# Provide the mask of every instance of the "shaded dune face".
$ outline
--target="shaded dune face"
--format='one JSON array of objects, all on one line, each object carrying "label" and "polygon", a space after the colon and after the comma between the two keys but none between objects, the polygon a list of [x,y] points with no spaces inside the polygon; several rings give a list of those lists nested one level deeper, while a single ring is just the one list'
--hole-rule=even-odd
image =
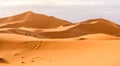
[{"label": "shaded dune face", "polygon": [[35,28],[53,28],[58,27],[64,25],[71,25],[73,24],[67,21],[63,20],[50,16],[42,15],[43,14],[38,14],[31,12],[27,12],[25,13],[11,17],[6,18],[2,18],[0,21],[1,23],[6,24],[0,27],[3,28],[16,28],[20,27]]}]

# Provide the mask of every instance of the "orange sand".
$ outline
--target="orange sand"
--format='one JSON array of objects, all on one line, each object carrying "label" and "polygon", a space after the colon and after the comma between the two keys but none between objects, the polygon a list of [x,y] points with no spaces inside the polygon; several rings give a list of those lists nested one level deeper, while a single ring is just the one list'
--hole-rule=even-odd
[{"label": "orange sand", "polygon": [[108,20],[99,18],[100,19],[92,19],[78,23],[74,23],[74,24],[67,21],[56,18],[56,17],[39,14],[34,13],[30,11],[14,16],[3,18],[0,19],[0,66],[120,66],[120,26]]}]

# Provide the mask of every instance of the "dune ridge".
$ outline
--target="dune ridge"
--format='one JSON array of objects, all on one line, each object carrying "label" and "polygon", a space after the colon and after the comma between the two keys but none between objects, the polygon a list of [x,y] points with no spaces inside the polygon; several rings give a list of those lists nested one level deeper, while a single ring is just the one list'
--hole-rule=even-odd
[{"label": "dune ridge", "polygon": [[[0,28],[17,28],[21,27],[36,28],[53,28],[58,27],[64,25],[71,25],[73,24],[69,22],[64,20],[59,19],[55,17],[45,15],[41,14],[37,14],[30,11],[23,13],[15,16],[4,18],[1,19],[0,22],[4,24],[4,26],[3,24]],[[47,26],[44,26],[45,25]]]}]

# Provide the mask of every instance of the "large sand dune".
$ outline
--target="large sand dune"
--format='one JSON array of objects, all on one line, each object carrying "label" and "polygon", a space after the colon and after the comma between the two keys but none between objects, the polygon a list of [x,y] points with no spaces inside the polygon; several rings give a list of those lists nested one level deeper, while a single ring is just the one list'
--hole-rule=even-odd
[{"label": "large sand dune", "polygon": [[44,14],[37,14],[30,11],[21,14],[9,17],[3,18],[0,19],[0,66],[120,66],[120,27],[119,25],[108,20],[99,18],[100,19],[92,19],[78,23],[71,23],[67,21],[56,18],[57,17],[42,15]]},{"label": "large sand dune", "polygon": [[[119,36],[120,34],[120,29],[119,25],[116,24],[108,20],[102,19],[93,19],[91,20],[85,21],[81,23],[75,24],[77,25],[72,25],[71,27],[69,26],[64,27],[65,30],[61,29],[58,30],[60,31],[55,31],[57,29],[53,29],[54,31],[48,31],[50,30],[41,33],[40,31],[40,35],[43,35],[44,37],[53,38],[65,38],[78,37],[84,35],[91,34],[102,33],[109,34],[115,36]],[[65,29],[66,28],[68,29]]]},{"label": "large sand dune", "polygon": [[30,11],[29,11],[27,12],[26,12],[22,14],[10,17],[4,18],[3,17],[0,21],[2,24],[1,23],[1,28],[16,28],[21,27],[36,28],[53,28],[58,27],[64,25],[69,25],[73,24],[67,21],[56,18],[52,16],[48,16],[41,14],[37,14]]},{"label": "large sand dune", "polygon": [[78,28],[83,31],[90,33],[104,33],[114,35],[119,35],[120,31],[120,29],[119,25],[116,24],[108,20],[104,19],[91,19],[93,20],[88,20],[77,25],[75,25],[77,26],[73,28]]}]

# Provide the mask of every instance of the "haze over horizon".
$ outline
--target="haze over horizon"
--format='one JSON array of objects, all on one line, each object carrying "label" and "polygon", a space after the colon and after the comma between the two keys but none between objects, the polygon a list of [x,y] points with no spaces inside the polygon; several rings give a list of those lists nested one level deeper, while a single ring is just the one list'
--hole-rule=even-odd
[{"label": "haze over horizon", "polygon": [[119,20],[120,14],[119,16],[120,12],[119,13],[120,9],[118,9],[120,6],[120,1],[116,0],[59,0],[61,1],[55,0],[45,0],[47,1],[38,0],[32,1],[34,0],[0,0],[0,18],[14,15],[27,11],[32,11],[37,13],[44,14],[57,17],[59,18],[73,22],[78,22],[88,19],[99,18],[103,18],[111,20],[117,23],[120,23],[120,18]]}]

